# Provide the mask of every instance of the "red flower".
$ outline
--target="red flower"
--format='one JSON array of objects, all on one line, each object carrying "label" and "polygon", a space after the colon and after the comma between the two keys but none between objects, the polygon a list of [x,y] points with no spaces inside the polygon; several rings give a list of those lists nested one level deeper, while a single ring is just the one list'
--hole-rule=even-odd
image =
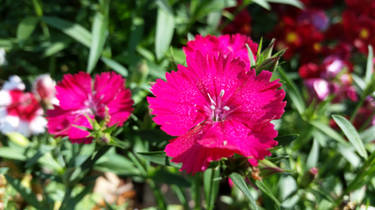
[{"label": "red flower", "polygon": [[130,90],[125,88],[125,80],[119,75],[112,72],[108,72],[97,75],[94,81],[91,79],[90,75],[84,72],[82,72],[72,75],[67,73],[63,79],[56,87],[56,96],[59,101],[59,105],[54,107],[54,109],[47,112],[48,126],[48,131],[52,134],[58,136],[68,136],[72,143],[91,143],[93,137],[89,137],[89,132],[78,127],[93,128],[87,117],[103,120],[108,117],[110,119],[106,123],[107,126],[121,126],[128,118],[133,110]]},{"label": "red flower", "polygon": [[226,55],[221,54],[217,55],[211,53],[205,54],[196,53],[187,57],[187,67],[178,65],[178,71],[166,74],[166,81],[158,79],[152,88],[152,93],[156,96],[147,98],[154,116],[153,120],[160,125],[161,129],[170,135],[178,137],[170,141],[165,150],[166,154],[171,157],[173,162],[182,163],[182,170],[193,173],[205,170],[211,161],[215,161],[225,157],[231,157],[236,153],[247,157],[252,165],[257,165],[257,161],[270,154],[268,149],[278,144],[274,139],[278,134],[270,120],[280,118],[284,111],[285,104],[284,100],[285,92],[278,88],[282,85],[277,81],[270,81],[272,73],[264,70],[257,76],[254,70],[246,69],[246,64],[239,59],[234,58],[232,54]]}]

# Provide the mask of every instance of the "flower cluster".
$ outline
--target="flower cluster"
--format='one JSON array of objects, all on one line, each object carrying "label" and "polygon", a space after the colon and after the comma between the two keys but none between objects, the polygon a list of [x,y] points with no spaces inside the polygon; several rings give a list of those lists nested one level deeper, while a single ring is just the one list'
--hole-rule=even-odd
[{"label": "flower cluster", "polygon": [[353,101],[357,101],[357,94],[355,89],[352,83],[351,70],[351,66],[340,58],[336,56],[331,56],[324,59],[322,64],[318,65],[314,63],[309,63],[302,65],[299,69],[299,74],[304,80],[305,85],[312,96],[313,96],[319,100],[325,100],[330,95],[335,95],[333,102],[339,102],[346,98],[348,98]]},{"label": "flower cluster", "polygon": [[358,0],[347,0],[342,3],[344,7],[342,11],[329,12],[335,2],[334,0],[319,0],[315,1],[307,0],[303,0],[305,8],[303,10],[289,6],[283,5],[278,6],[274,5],[279,21],[271,32],[266,36],[276,38],[276,49],[287,49],[284,55],[285,59],[297,58],[299,66],[299,73],[311,95],[319,100],[324,100],[330,95],[337,95],[335,101],[337,102],[343,99],[349,99],[355,101],[357,97],[356,90],[352,84],[353,56],[357,52],[367,54],[369,45],[375,46],[375,6],[375,2],[371,0],[360,1]]},{"label": "flower cluster", "polygon": [[[42,107],[43,101],[46,103],[53,101],[54,95],[54,83],[49,75],[42,75],[36,79],[33,85],[35,92],[25,92],[25,85],[19,76],[11,76],[8,81],[5,82],[0,90],[0,131],[5,134],[13,132],[17,132],[25,136],[29,136],[32,134],[38,134],[44,132],[47,121],[43,116],[44,112]],[[49,95],[41,94],[49,91]]]},{"label": "flower cluster", "polygon": [[[118,74],[111,72],[102,73],[96,76],[94,82],[89,74],[82,72],[73,75],[69,74],[64,75],[63,80],[56,85],[56,96],[60,105],[55,105],[54,109],[48,110],[47,114],[48,124],[48,132],[54,135],[63,137],[68,136],[72,143],[91,143],[93,138],[87,129],[93,129],[93,120],[104,121],[106,126],[122,126],[124,122],[128,119],[133,109],[132,107],[133,103],[130,90],[125,88],[125,80]],[[109,139],[103,139],[104,142]]]},{"label": "flower cluster", "polygon": [[188,42],[184,49],[186,56],[187,66],[178,65],[178,70],[166,74],[166,81],[160,79],[156,81],[151,90],[155,97],[147,98],[155,121],[167,134],[178,137],[170,141],[165,150],[166,154],[171,157],[173,162],[182,163],[182,170],[193,173],[205,170],[211,161],[215,161],[238,154],[248,158],[252,166],[271,153],[267,150],[278,144],[274,139],[278,135],[271,121],[280,118],[284,111],[285,104],[284,100],[285,92],[279,89],[281,85],[278,81],[270,81],[272,73],[267,71],[263,71],[256,75],[255,70],[250,69],[249,59],[247,56],[246,43],[255,54],[257,47],[249,38],[239,35],[230,36],[226,35],[218,37],[210,36],[203,37],[197,36],[195,40]]},{"label": "flower cluster", "polygon": [[368,49],[368,45],[375,46],[375,2],[372,0],[345,0],[347,6],[345,10],[342,14],[342,21],[334,26],[336,26],[334,35],[341,38],[343,42],[346,42],[353,46],[357,49],[362,53],[367,53]]}]

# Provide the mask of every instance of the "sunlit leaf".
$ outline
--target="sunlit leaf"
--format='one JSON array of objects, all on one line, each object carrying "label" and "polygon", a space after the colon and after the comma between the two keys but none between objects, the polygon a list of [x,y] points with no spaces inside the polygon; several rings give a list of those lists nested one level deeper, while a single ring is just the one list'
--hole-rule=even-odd
[{"label": "sunlit leaf", "polygon": [[367,159],[368,156],[366,150],[360,137],[357,131],[351,123],[345,117],[338,115],[332,115],[333,118],[337,124],[341,129],[345,135],[352,144],[359,154],[366,159]]},{"label": "sunlit leaf", "polygon": [[233,182],[240,190],[250,202],[251,209],[256,210],[258,210],[258,207],[255,200],[251,194],[249,189],[243,177],[239,174],[235,172],[231,174],[230,177]]},{"label": "sunlit leaf", "polygon": [[156,58],[161,59],[167,51],[169,47],[172,40],[175,25],[174,20],[174,16],[163,9],[159,8],[158,10],[156,26],[155,43],[155,48]]}]

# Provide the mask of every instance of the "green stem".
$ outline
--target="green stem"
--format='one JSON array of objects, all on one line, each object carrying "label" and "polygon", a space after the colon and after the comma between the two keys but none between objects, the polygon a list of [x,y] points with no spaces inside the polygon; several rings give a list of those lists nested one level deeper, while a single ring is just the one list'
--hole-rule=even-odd
[{"label": "green stem", "polygon": [[360,101],[357,104],[354,111],[351,116],[350,121],[353,122],[355,118],[358,113],[359,109],[360,109],[364,102],[366,97],[361,97]]},{"label": "green stem", "polygon": [[110,146],[101,146],[99,150],[95,155],[94,157],[90,159],[90,158],[85,161],[82,165],[82,170],[89,169],[89,173],[93,168],[94,166],[96,161],[106,153],[110,148]]},{"label": "green stem", "polygon": [[[68,209],[68,205],[72,199],[71,195],[72,191],[77,184],[82,180],[77,179],[73,180],[69,180],[70,176],[74,173],[75,170],[67,170],[69,174],[64,177],[63,180],[65,187],[66,192],[65,192],[64,196],[60,210]],[[91,173],[97,160],[101,157],[108,151],[110,147],[108,146],[101,146],[94,156],[92,158],[88,158],[82,165],[81,167],[82,169],[82,173],[85,173],[86,175]],[[73,159],[79,155],[81,147],[79,147],[75,145],[73,145],[72,150],[72,155]],[[87,176],[82,176],[85,177]]]},{"label": "green stem", "polygon": [[369,167],[375,164],[375,152],[373,152],[370,156],[365,162],[361,168],[359,172],[354,179],[340,196],[337,200],[335,204],[337,206],[341,204],[345,195],[358,188],[356,185],[362,181],[365,177]]},{"label": "green stem", "polygon": [[187,197],[185,193],[183,188],[177,185],[172,185],[171,188],[175,191],[176,195],[183,206],[184,208],[184,210],[186,210],[190,209],[188,203],[187,199],[185,198]]},{"label": "green stem", "polygon": [[192,193],[192,197],[194,201],[194,210],[201,210],[201,177],[200,173],[198,174],[196,174],[193,178]]},{"label": "green stem", "polygon": [[167,209],[167,205],[162,193],[159,188],[156,184],[152,179],[148,179],[147,181],[152,190],[157,203],[158,207],[159,210],[165,210]]}]

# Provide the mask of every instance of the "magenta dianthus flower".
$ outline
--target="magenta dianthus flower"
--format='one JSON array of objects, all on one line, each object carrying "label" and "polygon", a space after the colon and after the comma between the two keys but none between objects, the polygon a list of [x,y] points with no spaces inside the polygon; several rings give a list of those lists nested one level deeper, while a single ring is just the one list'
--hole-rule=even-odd
[{"label": "magenta dianthus flower", "polygon": [[248,45],[252,52],[254,56],[254,60],[256,60],[256,56],[258,48],[258,44],[254,42],[247,36],[239,34],[232,35],[222,35],[218,37],[210,35],[205,36],[197,35],[194,40],[188,42],[186,47],[183,48],[187,58],[191,57],[195,57],[195,53],[199,53],[203,55],[211,54],[216,55],[220,54],[225,57],[231,54],[233,57],[238,58],[246,64],[246,69],[250,69],[250,65],[251,66],[256,64],[250,64],[249,56],[248,51],[246,44]]},{"label": "magenta dianthus flower", "polygon": [[278,144],[274,139],[278,134],[270,120],[278,119],[282,116],[286,102],[284,100],[285,92],[280,89],[281,84],[277,81],[270,81],[272,73],[267,71],[263,71],[256,75],[255,71],[247,69],[247,64],[241,58],[235,57],[231,54],[209,54],[203,55],[197,52],[192,56],[187,56],[187,67],[179,65],[177,72],[166,73],[166,81],[158,79],[151,90],[155,97],[147,97],[155,121],[167,134],[178,137],[168,143],[165,149],[166,154],[171,157],[173,162],[182,163],[182,170],[193,173],[205,170],[210,162],[233,156],[235,153],[247,157],[252,165],[257,165],[257,161],[271,154],[268,150]]},{"label": "magenta dianthus flower", "polygon": [[132,107],[133,103],[130,90],[125,88],[125,80],[118,74],[111,72],[102,73],[96,76],[94,82],[91,78],[89,74],[82,72],[73,75],[69,74],[65,75],[62,81],[57,84],[56,89],[56,96],[59,101],[59,106],[55,105],[53,110],[47,111],[48,127],[48,131],[52,134],[58,136],[68,136],[72,143],[91,143],[93,137],[89,137],[89,132],[79,127],[83,127],[93,129],[87,117],[100,120],[109,119],[106,125],[111,126],[115,125],[120,126],[128,119],[133,109]]}]

